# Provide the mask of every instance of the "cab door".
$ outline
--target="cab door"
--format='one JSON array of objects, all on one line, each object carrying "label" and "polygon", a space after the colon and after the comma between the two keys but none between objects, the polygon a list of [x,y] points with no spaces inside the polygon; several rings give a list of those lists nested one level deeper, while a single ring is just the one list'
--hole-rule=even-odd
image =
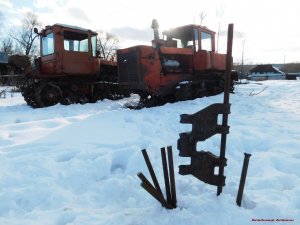
[{"label": "cab door", "polygon": [[68,29],[63,29],[63,46],[62,69],[63,74],[72,74],[76,75],[91,74],[93,73],[93,61],[91,46],[91,40],[90,42],[91,35],[87,32],[76,31]]},{"label": "cab door", "polygon": [[201,71],[209,69],[211,69],[212,66],[211,57],[213,50],[213,35],[207,32],[205,32],[198,28],[194,28],[194,37],[196,48],[197,46],[194,56],[194,69],[197,71]]},{"label": "cab door", "polygon": [[46,75],[53,74],[57,74],[57,56],[55,52],[55,42],[54,33],[52,30],[48,30],[44,35],[41,35],[41,57],[39,58],[40,62],[39,66],[40,68],[40,73]]}]

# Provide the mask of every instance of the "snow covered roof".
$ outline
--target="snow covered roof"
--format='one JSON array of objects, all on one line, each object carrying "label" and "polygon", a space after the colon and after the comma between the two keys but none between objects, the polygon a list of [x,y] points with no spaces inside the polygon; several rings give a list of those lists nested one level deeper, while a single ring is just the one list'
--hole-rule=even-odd
[{"label": "snow covered roof", "polygon": [[270,64],[267,64],[263,65],[258,65],[254,68],[250,70],[250,73],[276,73],[280,74],[284,73],[282,72]]},{"label": "snow covered roof", "polygon": [[300,73],[300,63],[287,63],[289,64],[285,64],[281,66],[280,70],[286,73]]}]

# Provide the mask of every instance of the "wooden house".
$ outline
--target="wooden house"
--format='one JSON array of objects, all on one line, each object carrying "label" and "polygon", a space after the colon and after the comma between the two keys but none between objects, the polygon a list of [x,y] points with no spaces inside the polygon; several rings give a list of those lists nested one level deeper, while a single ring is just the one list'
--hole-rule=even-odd
[{"label": "wooden house", "polygon": [[285,73],[276,68],[270,64],[266,64],[264,65],[258,65],[252,69],[250,70],[249,79],[252,80],[260,81],[261,80],[280,80],[285,79]]}]

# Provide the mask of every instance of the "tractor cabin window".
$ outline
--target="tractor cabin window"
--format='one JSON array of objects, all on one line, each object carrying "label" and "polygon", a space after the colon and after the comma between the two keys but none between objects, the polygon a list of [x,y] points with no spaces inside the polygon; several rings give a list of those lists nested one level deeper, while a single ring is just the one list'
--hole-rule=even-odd
[{"label": "tractor cabin window", "polygon": [[194,41],[193,32],[190,30],[186,30],[182,29],[184,30],[176,30],[171,33],[164,34],[164,40],[167,40],[167,43],[175,42],[174,48],[175,46],[178,48],[187,48],[194,49]]},{"label": "tractor cabin window", "polygon": [[194,29],[194,33],[195,47],[195,51],[198,51],[199,49],[198,34],[198,29]]},{"label": "tractor cabin window", "polygon": [[201,49],[204,50],[208,51],[212,51],[212,35],[208,33],[204,32],[201,32]]},{"label": "tractor cabin window", "polygon": [[91,40],[92,42],[92,56],[94,57],[98,56],[96,55],[97,53],[96,54],[97,48],[97,36],[92,36]]},{"label": "tractor cabin window", "polygon": [[42,37],[42,55],[44,56],[49,55],[54,53],[54,38],[53,33],[50,33],[44,37]]},{"label": "tractor cabin window", "polygon": [[84,52],[88,52],[88,34],[72,32],[70,31],[64,31],[64,49],[67,51]]}]

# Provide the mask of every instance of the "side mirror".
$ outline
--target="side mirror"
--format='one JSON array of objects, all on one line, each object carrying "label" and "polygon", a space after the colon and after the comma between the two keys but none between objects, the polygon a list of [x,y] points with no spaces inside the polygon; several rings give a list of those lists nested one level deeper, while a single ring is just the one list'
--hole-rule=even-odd
[{"label": "side mirror", "polygon": [[100,55],[100,51],[98,50],[96,50],[96,56],[99,57]]},{"label": "side mirror", "polygon": [[34,31],[34,33],[38,34],[38,30],[35,26]]}]

